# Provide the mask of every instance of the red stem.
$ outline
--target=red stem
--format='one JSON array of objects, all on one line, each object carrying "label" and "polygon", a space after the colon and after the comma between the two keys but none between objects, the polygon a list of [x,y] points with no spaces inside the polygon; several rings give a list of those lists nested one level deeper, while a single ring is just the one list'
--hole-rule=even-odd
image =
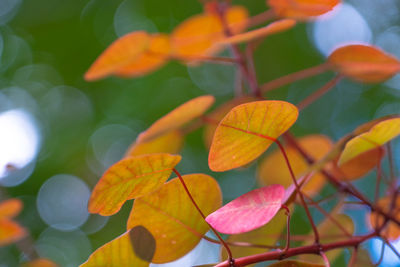
[{"label": "red stem", "polygon": [[232,256],[232,253],[229,247],[222,238],[216,230],[205,220],[207,218],[206,217],[201,210],[195,201],[184,181],[184,180],[179,172],[174,168],[173,171],[178,177],[184,188],[184,189],[186,192],[191,201],[199,213],[204,220],[206,222],[225,248],[228,254],[228,257],[230,264],[229,266],[235,266],[234,264],[234,260]]}]

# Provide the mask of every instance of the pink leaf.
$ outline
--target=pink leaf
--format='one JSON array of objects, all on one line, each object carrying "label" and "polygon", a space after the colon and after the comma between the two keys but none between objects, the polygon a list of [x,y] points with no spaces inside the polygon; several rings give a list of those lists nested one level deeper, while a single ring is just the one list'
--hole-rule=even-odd
[{"label": "pink leaf", "polygon": [[281,185],[273,185],[253,190],[232,201],[208,216],[207,216],[206,221],[218,231],[227,234],[238,234],[250,231],[262,226],[270,221],[281,208],[282,200],[285,196],[285,188]]}]

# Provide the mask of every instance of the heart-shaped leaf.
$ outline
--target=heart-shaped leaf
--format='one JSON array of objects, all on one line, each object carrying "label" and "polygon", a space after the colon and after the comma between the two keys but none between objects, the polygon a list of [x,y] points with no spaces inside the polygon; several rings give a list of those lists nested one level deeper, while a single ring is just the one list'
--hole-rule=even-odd
[{"label": "heart-shaped leaf", "polygon": [[[257,173],[258,181],[263,185],[269,185],[278,183],[286,187],[286,188],[293,184],[291,176],[285,160],[280,150],[276,150],[268,155],[260,164]],[[315,160],[319,160],[325,156],[331,149],[333,145],[332,141],[328,137],[321,135],[310,135],[308,136],[302,137],[297,140],[300,147],[310,155]],[[285,150],[294,173],[297,178],[305,174],[305,172],[309,169],[309,165],[300,153],[294,148],[290,146],[284,146]],[[303,191],[309,195],[314,195],[318,193],[325,183],[325,179],[322,174],[318,173],[308,179],[307,183],[302,188]]]},{"label": "heart-shaped leaf", "polygon": [[[157,263],[163,263],[175,260],[185,255],[197,245],[203,236],[209,229],[209,227],[200,215],[190,200],[178,178],[174,178],[162,186],[159,190],[135,200],[131,213],[129,217],[127,227],[130,229],[138,225],[144,226],[154,237],[156,241],[156,250],[152,262]],[[217,182],[210,176],[202,174],[191,174],[182,176],[192,196],[204,214],[207,215],[219,208],[222,202],[222,197],[220,189]]]},{"label": "heart-shaped leaf", "polygon": [[109,168],[98,182],[93,191],[89,203],[89,212],[94,213],[98,213],[104,216],[108,216],[118,212],[126,200],[136,198],[150,193],[158,189],[169,177],[173,168],[181,161],[181,156],[177,155],[164,154],[160,153],[126,158],[118,162]]},{"label": "heart-shaped leaf", "polygon": [[400,64],[399,60],[376,47],[369,45],[347,45],[337,49],[329,56],[328,61],[330,63],[342,74],[350,78],[361,82],[372,83],[377,83],[385,81],[400,71]]},{"label": "heart-shaped leaf", "polygon": [[[211,12],[190,17],[190,18],[183,22],[177,27],[175,29],[171,35],[171,42],[174,56],[188,61],[195,60],[200,56],[212,55],[218,52],[222,47],[214,45],[225,37],[224,28],[218,15],[212,12]],[[248,12],[244,7],[238,6],[233,6],[228,9],[225,14],[225,19],[232,33],[238,33],[244,30],[246,26],[246,21],[248,16]]]},{"label": "heart-shaped leaf", "polygon": [[[145,238],[145,242],[138,242],[137,236],[141,236],[132,232],[136,231],[133,229],[126,232],[120,236],[113,240],[107,243],[92,253],[87,261],[79,267],[119,267],[124,266],[147,267],[150,265],[149,261],[140,258],[135,252],[135,251],[139,250],[148,255],[154,254],[155,245],[150,243],[146,240],[150,240],[148,232]],[[133,244],[136,241],[136,249]]]},{"label": "heart-shaped leaf", "polygon": [[339,166],[355,158],[363,153],[381,146],[400,135],[400,118],[393,118],[380,122],[375,125],[367,132],[361,134],[348,141],[342,153],[338,162]]},{"label": "heart-shaped leaf", "polygon": [[267,0],[267,4],[271,7],[278,16],[285,17],[294,18],[300,20],[306,20],[311,19],[316,16],[322,15],[330,11],[342,1],[338,0]]},{"label": "heart-shaped leaf", "polygon": [[231,37],[223,39],[219,44],[224,44],[222,45],[231,44],[236,44],[240,43],[253,41],[258,39],[267,37],[267,36],[285,31],[289,29],[290,29],[296,25],[296,21],[292,19],[284,19],[273,22],[266,26],[258,29],[243,33],[235,35]]},{"label": "heart-shaped leaf", "polygon": [[279,185],[273,185],[253,190],[228,203],[213,213],[206,217],[206,221],[221,233],[230,234],[237,234],[247,232],[256,229],[269,222],[281,208],[282,200],[285,195],[285,190],[283,186]]},{"label": "heart-shaped leaf", "polygon": [[126,153],[126,157],[130,156],[134,156],[146,154],[159,153],[166,153],[175,154],[179,152],[183,146],[184,138],[183,134],[178,130],[173,130],[158,137],[147,142],[136,142],[131,145]]},{"label": "heart-shaped leaf", "polygon": [[118,39],[113,43],[102,53],[85,74],[85,79],[89,81],[100,79],[105,77],[114,73],[120,69],[128,65],[142,55],[145,50],[149,47],[150,43],[150,38],[149,34],[143,31],[137,31],[125,35]]},{"label": "heart-shaped leaf", "polygon": [[219,124],[215,132],[209,155],[209,166],[212,171],[225,171],[242,166],[252,161],[262,154],[274,141],[270,139],[276,139],[288,129],[289,129],[296,120],[298,116],[298,109],[293,105],[284,101],[257,101],[237,106],[230,111]]},{"label": "heart-shaped leaf", "polygon": [[154,123],[145,131],[140,134],[137,139],[138,143],[146,142],[158,137],[170,131],[175,130],[194,119],[200,116],[214,103],[215,99],[212,95],[205,95],[193,99],[179,106],[158,120]]}]

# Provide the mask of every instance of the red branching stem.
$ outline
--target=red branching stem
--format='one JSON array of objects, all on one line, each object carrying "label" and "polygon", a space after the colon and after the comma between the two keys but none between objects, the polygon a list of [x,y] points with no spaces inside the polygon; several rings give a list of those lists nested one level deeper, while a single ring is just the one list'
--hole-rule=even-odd
[{"label": "red branching stem", "polygon": [[[367,240],[371,238],[376,236],[375,232],[366,235],[360,236],[355,236],[347,240],[341,241],[325,244],[315,244],[306,246],[291,248],[289,249],[283,254],[281,250],[272,251],[259,254],[252,255],[235,259],[235,266],[239,267],[264,261],[284,259],[302,254],[320,254],[321,251],[325,252],[331,250],[338,248],[351,247],[357,246]],[[229,261],[224,261],[224,262],[217,264],[216,267],[229,267]]]},{"label": "red branching stem", "polygon": [[306,214],[309,220],[313,230],[315,238],[315,243],[319,245],[319,234],[310,212],[306,203],[304,199],[303,193],[301,191],[299,186],[292,168],[289,159],[283,146],[278,139],[274,139],[274,141],[278,146],[284,158],[292,178],[294,184],[301,201],[302,205],[306,212]]},{"label": "red branching stem", "polygon": [[335,87],[335,86],[342,78],[342,76],[338,75],[336,76],[319,89],[310,95],[298,104],[297,106],[299,110],[302,110],[307,107],[321,97],[331,90],[331,89]]},{"label": "red branching stem", "polygon": [[327,71],[331,68],[330,67],[327,63],[322,64],[298,71],[281,77],[266,83],[265,84],[261,86],[261,91],[263,94],[265,93],[281,87],[288,84],[307,78],[318,75]]},{"label": "red branching stem", "polygon": [[358,246],[355,246],[351,255],[351,257],[349,261],[348,267],[352,267],[356,265],[355,264],[357,260],[358,250]]},{"label": "red branching stem", "polygon": [[377,204],[379,198],[379,194],[380,188],[382,177],[381,161],[380,159],[377,165],[376,171],[377,177],[375,191],[374,199],[374,203]]},{"label": "red branching stem", "polygon": [[285,252],[290,248],[290,219],[291,217],[289,208],[285,205],[282,205],[282,208],[285,209],[285,214],[287,217],[287,226],[286,241],[286,245],[284,249],[284,253]]},{"label": "red branching stem", "polygon": [[395,170],[394,163],[393,154],[391,142],[388,142],[386,145],[388,156],[389,165],[390,175],[390,180],[393,185],[393,182],[396,178],[395,174]]},{"label": "red branching stem", "polygon": [[326,267],[330,267],[331,266],[329,261],[326,255],[323,251],[320,251],[319,253],[322,258],[324,262]]},{"label": "red branching stem", "polygon": [[[173,171],[178,177],[184,188],[184,189],[186,192],[191,201],[199,213],[204,220],[206,219],[206,217],[203,213],[200,208],[197,204],[190,192],[180,173],[174,168]],[[229,247],[222,238],[216,230],[209,224],[205,221],[209,226],[210,228],[214,233],[220,241],[221,243],[225,248],[228,254],[229,260],[229,262],[233,263],[234,261],[232,255],[232,253]]]},{"label": "red branching stem", "polygon": [[[280,249],[283,247],[279,246],[266,245],[260,244],[256,244],[244,242],[232,242],[226,241],[224,242],[230,246],[243,247],[261,248],[264,249]],[[206,236],[202,236],[203,239],[212,243],[219,244],[221,245],[221,242],[212,238]]]},{"label": "red branching stem", "polygon": [[383,260],[384,256],[385,248],[386,247],[384,242],[382,242],[380,256],[378,262],[373,265],[378,266],[379,266]]},{"label": "red branching stem", "polygon": [[249,28],[256,26],[270,20],[274,19],[276,16],[273,10],[271,9],[256,15],[248,19],[247,24],[246,26]]},{"label": "red branching stem", "polygon": [[[235,58],[238,62],[238,64],[239,68],[242,73],[243,77],[245,77],[251,90],[252,90],[253,95],[258,96],[256,97],[261,97],[261,92],[255,77],[249,71],[247,68],[245,60],[242,55],[237,45],[231,45],[231,49],[233,53]],[[227,22],[226,22],[224,14],[225,12],[225,8],[221,5],[219,5],[218,12],[219,17],[224,28],[224,32],[227,37],[233,36],[232,35],[232,33]]]}]

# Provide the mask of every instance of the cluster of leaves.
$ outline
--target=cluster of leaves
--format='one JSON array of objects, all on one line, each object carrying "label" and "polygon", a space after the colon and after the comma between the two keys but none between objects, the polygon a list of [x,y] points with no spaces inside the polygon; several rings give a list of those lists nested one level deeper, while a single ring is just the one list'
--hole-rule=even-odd
[{"label": "cluster of leaves", "polygon": [[[96,60],[85,75],[86,80],[94,80],[113,75],[121,77],[136,77],[157,70],[169,60],[180,60],[183,64],[194,65],[205,61],[236,64],[247,82],[249,91],[244,95],[240,95],[205,115],[216,99],[210,95],[197,97],[183,104],[155,122],[145,131],[140,134],[128,150],[124,158],[109,168],[101,178],[91,194],[88,211],[106,216],[116,214],[127,200],[135,199],[128,221],[125,233],[96,250],[82,266],[147,266],[151,263],[167,263],[182,257],[195,247],[202,238],[223,245],[222,257],[227,260],[214,265],[219,266],[243,266],[267,260],[277,260],[271,266],[328,266],[341,252],[332,249],[354,247],[352,266],[373,266],[358,245],[371,237],[380,237],[385,241],[397,239],[400,235],[399,200],[395,174],[391,174],[392,190],[380,199],[379,188],[382,179],[378,170],[377,185],[378,189],[374,201],[370,201],[349,182],[362,178],[374,168],[380,170],[383,157],[391,152],[384,148],[400,134],[400,118],[397,114],[364,124],[335,143],[326,136],[313,135],[296,138],[288,131],[297,119],[299,112],[332,88],[344,77],[360,82],[377,83],[384,81],[400,71],[400,62],[394,57],[371,45],[345,45],[333,51],[326,62],[316,67],[283,77],[260,86],[256,81],[250,53],[245,56],[237,45],[242,43],[254,50],[266,36],[288,30],[300,22],[310,20],[333,9],[341,1],[337,0],[267,0],[270,10],[251,18],[245,7],[229,5],[229,1],[206,1],[203,14],[196,15],[184,21],[170,34],[150,34],[142,31],[132,32],[115,41]],[[221,172],[249,165],[262,155],[275,142],[280,150],[271,153],[260,162],[257,177],[261,187],[243,195],[222,207],[222,193],[214,177],[200,173],[181,175],[176,168],[181,159],[179,152],[183,145],[185,134],[204,125],[205,144],[209,149],[208,165],[212,171]],[[329,182],[337,189],[337,195],[354,197],[371,209],[370,218],[372,232],[355,237],[353,221],[341,212],[344,202],[340,200],[332,211],[325,211],[311,198]],[[264,93],[284,85],[326,71],[336,71],[336,77],[296,106],[284,101],[264,100]],[[290,215],[297,203],[305,209],[312,230],[310,237],[293,249],[290,243],[297,237],[290,233]],[[326,218],[317,226],[309,211],[310,206],[317,208]],[[234,57],[228,58],[214,56],[227,47],[232,49]],[[217,235],[217,240],[204,236],[210,229]],[[275,20],[265,26],[245,31],[271,19]],[[283,235],[287,238],[285,247],[277,246]],[[318,258],[311,259],[305,254],[317,254]],[[283,135],[286,142],[283,146],[278,138]],[[225,241],[218,232],[230,235]],[[173,172],[177,177],[167,181]],[[298,256],[296,260],[283,259]],[[286,234],[282,234],[286,224]]]}]

